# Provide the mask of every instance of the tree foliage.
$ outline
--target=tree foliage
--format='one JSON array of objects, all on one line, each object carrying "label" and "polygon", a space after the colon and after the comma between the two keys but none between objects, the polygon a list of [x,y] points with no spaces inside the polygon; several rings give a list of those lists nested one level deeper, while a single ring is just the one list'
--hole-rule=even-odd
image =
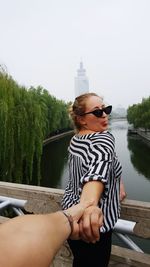
[{"label": "tree foliage", "polygon": [[[19,86],[17,82],[13,80],[14,79],[3,70],[0,73],[0,123],[1,127],[0,134],[0,176],[1,180],[13,182],[21,182],[32,183],[33,177],[37,179],[37,184],[39,184],[40,178],[40,168],[43,145],[43,141],[50,133],[70,127],[70,122],[68,114],[68,105],[61,100],[58,100],[49,94],[48,91],[41,87],[36,88],[32,87],[28,89],[22,86]],[[34,164],[34,170],[33,167],[33,162]]]},{"label": "tree foliage", "polygon": [[144,98],[141,103],[135,104],[129,107],[127,111],[127,119],[130,124],[134,124],[132,125],[136,128],[140,128],[141,127],[145,129],[145,130],[150,129],[150,97],[146,98]]}]

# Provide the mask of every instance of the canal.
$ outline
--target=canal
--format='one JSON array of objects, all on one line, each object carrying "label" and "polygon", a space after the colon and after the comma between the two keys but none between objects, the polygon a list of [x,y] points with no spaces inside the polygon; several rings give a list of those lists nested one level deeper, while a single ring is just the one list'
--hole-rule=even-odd
[{"label": "canal", "polygon": [[[136,135],[132,135],[128,136],[128,124],[126,120],[112,120],[110,126],[110,130],[115,137],[116,141],[116,150],[123,167],[123,173],[122,175],[126,189],[128,199],[132,199],[137,200],[150,202],[150,143],[144,140],[140,137]],[[71,136],[66,136],[62,138],[54,141],[45,146],[43,152],[41,168],[42,172],[42,177],[40,185],[48,187],[64,189],[67,183],[68,179],[67,156],[67,149]],[[141,239],[135,238],[136,243],[140,246],[142,245],[142,249],[146,252],[150,253],[150,240],[145,240],[141,242]]]}]

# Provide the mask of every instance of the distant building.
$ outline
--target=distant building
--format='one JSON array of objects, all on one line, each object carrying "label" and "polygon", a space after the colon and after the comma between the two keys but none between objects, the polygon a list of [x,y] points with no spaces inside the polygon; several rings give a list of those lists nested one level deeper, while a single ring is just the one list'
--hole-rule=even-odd
[{"label": "distant building", "polygon": [[82,94],[90,92],[89,91],[89,83],[88,79],[86,75],[86,71],[83,67],[83,63],[81,62],[80,61],[80,66],[78,70],[77,71],[77,77],[75,77],[75,97],[76,97]]},{"label": "distant building", "polygon": [[118,108],[113,109],[113,111],[111,115],[112,118],[122,118],[127,116],[127,110],[124,108],[120,106],[116,107]]}]

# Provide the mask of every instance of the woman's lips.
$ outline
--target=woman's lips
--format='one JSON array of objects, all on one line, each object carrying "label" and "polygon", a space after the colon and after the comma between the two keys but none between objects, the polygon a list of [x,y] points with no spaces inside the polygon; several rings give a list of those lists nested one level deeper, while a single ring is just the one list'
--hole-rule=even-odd
[{"label": "woman's lips", "polygon": [[106,121],[101,123],[102,127],[108,127],[108,122]]}]

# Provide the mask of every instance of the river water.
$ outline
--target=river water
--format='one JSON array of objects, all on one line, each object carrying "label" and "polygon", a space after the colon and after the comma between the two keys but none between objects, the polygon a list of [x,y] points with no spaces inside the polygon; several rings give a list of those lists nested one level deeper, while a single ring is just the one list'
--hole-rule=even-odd
[{"label": "river water", "polygon": [[[122,175],[126,189],[128,199],[132,199],[137,200],[150,202],[150,143],[144,140],[140,137],[136,135],[132,135],[128,136],[128,124],[126,120],[112,120],[110,126],[110,130],[113,134],[115,138],[116,142],[116,151],[121,162],[123,167],[123,173]],[[44,147],[41,167],[42,171],[42,179],[40,185],[48,187],[64,189],[67,183],[68,179],[67,156],[67,149],[71,136],[66,136],[61,139],[54,141],[50,143]],[[142,248],[146,252],[150,253],[150,241],[142,241]],[[136,237],[136,243],[141,245],[141,240]]]}]

